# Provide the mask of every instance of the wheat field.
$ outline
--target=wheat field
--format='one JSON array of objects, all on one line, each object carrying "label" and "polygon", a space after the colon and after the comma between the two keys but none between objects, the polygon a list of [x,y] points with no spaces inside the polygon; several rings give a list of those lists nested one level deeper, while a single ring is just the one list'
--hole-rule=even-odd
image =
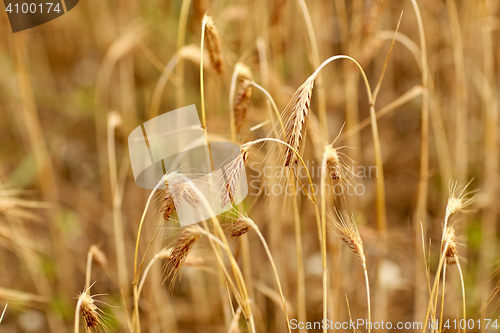
[{"label": "wheat field", "polygon": [[[268,0],[177,0],[173,1],[85,0],[56,20],[13,34],[6,14],[0,13],[0,272],[0,332],[162,332],[166,333],[269,332],[498,332],[500,327],[499,160],[500,2],[493,0]],[[191,104],[196,107],[200,124],[196,127],[210,157],[207,168],[213,168],[217,144],[231,141],[234,154],[218,169],[225,175],[207,195],[197,184],[212,186],[211,181],[184,182],[183,167],[165,172],[154,189],[139,187],[136,180],[129,135],[145,123]],[[181,204],[195,215],[208,210],[201,222],[184,225]]]}]

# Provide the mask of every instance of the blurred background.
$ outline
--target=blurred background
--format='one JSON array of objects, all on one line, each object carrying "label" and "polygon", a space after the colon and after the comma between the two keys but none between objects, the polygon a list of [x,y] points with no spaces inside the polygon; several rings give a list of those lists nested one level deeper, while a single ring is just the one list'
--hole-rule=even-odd
[{"label": "blurred background", "polygon": [[[73,330],[77,297],[85,288],[85,272],[89,248],[95,244],[106,258],[93,264],[91,282],[109,332],[128,332],[132,306],[133,262],[137,229],[150,191],[136,186],[129,161],[127,139],[131,130],[159,114],[194,103],[200,113],[200,45],[203,14],[212,16],[220,36],[224,69],[221,74],[211,67],[208,56],[204,62],[206,115],[209,139],[231,141],[230,120],[231,81],[236,63],[247,65],[254,81],[269,91],[281,112],[294,93],[323,60],[341,53],[356,58],[366,73],[372,91],[377,86],[402,12],[400,27],[375,106],[383,167],[386,223],[382,223],[377,203],[377,176],[357,178],[364,190],[362,195],[345,196],[341,201],[328,198],[328,212],[335,206],[354,214],[363,238],[372,291],[373,321],[424,321],[428,295],[424,253],[430,261],[430,278],[434,279],[450,181],[457,181],[460,190],[473,178],[468,190],[480,189],[473,204],[453,219],[465,283],[468,317],[497,319],[498,243],[498,151],[499,1],[490,0],[418,0],[424,35],[419,32],[419,22],[412,2],[383,0],[256,0],[112,1],[82,0],[73,10],[46,24],[13,34],[6,13],[0,14],[0,275],[0,308],[9,303],[0,327],[1,332],[65,332]],[[300,242],[294,222],[293,202],[278,195],[257,196],[251,191],[241,208],[259,226],[270,247],[289,306],[289,317],[318,321],[322,320],[321,256],[313,204],[303,194],[298,206]],[[139,302],[142,332],[228,332],[227,291],[220,287],[216,260],[206,240],[202,238],[191,251],[202,261],[182,269],[182,278],[169,294],[164,261],[153,264]],[[332,142],[346,123],[336,145],[360,167],[376,166],[369,100],[359,69],[347,60],[337,60],[323,68],[312,95],[311,112],[303,155],[310,165],[320,165],[324,142]],[[251,232],[229,243],[247,279],[258,332],[287,332],[271,267],[257,235]],[[348,304],[353,318],[366,318],[366,296],[362,269],[356,256],[336,238],[329,225],[328,249],[329,281],[329,319],[343,321],[349,319]],[[140,259],[158,229],[162,229],[147,255],[147,263],[161,248],[172,246],[183,230],[174,218],[164,223],[159,196],[148,214],[140,244]],[[235,139],[238,144],[269,135],[272,129],[265,95],[254,88],[244,124]],[[460,278],[455,266],[448,266],[444,319],[462,319]],[[253,162],[265,163],[272,148],[268,145],[251,153],[246,167],[249,177],[259,173],[247,167]],[[248,331],[243,319],[238,330]],[[312,176],[315,185],[320,183],[319,175]]]}]

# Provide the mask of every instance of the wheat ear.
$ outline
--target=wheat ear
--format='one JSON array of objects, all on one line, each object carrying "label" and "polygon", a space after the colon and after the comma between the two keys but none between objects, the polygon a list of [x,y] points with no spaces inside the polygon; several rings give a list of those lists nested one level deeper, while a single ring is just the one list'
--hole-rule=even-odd
[{"label": "wheat ear", "polygon": [[221,40],[217,29],[215,25],[212,17],[205,15],[203,19],[204,25],[206,45],[212,67],[216,70],[217,73],[222,74],[224,71],[223,59],[222,55]]},{"label": "wheat ear", "polygon": [[87,330],[97,329],[103,325],[101,310],[96,305],[93,296],[90,295],[90,285],[79,295],[76,308],[75,315],[75,319],[74,332],[79,333],[79,322],[80,314],[84,319],[84,324]]},{"label": "wheat ear", "polygon": [[[363,243],[360,234],[353,216],[351,217],[346,213],[342,214],[336,210],[337,219],[334,219],[334,224],[337,231],[337,235],[343,242],[347,244],[350,249],[358,256],[362,264],[363,269],[365,278],[366,291],[367,295],[368,315],[368,322],[371,323],[371,309],[370,292],[368,275],[366,263],[366,256],[365,258]],[[368,325],[368,332],[371,333],[371,325]]]},{"label": "wheat ear", "polygon": [[172,292],[176,280],[179,275],[180,270],[183,264],[195,243],[199,239],[201,235],[197,227],[188,227],[181,235],[175,244],[170,253],[167,260],[171,269],[167,273],[165,280],[170,278],[169,290]]}]

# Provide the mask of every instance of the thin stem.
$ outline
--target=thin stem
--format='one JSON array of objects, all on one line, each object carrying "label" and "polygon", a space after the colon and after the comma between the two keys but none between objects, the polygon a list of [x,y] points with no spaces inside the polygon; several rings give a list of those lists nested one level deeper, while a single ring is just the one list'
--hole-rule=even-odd
[{"label": "thin stem", "polygon": [[386,215],[385,192],[385,187],[381,149],[376,116],[374,105],[374,101],[367,77],[360,64],[354,59],[348,56],[341,55],[331,57],[326,60],[316,69],[315,73],[318,73],[325,66],[329,63],[335,60],[345,58],[343,59],[348,59],[355,63],[362,75],[370,104],[370,117],[373,136],[375,156],[377,170],[379,171],[376,179],[377,187],[377,216],[378,230],[385,234],[387,228]]},{"label": "thin stem", "polygon": [[441,298],[440,318],[439,323],[439,332],[442,332],[443,318],[444,308],[445,294],[446,276],[446,264],[445,262],[443,269],[443,282]]},{"label": "thin stem", "polygon": [[138,291],[138,295],[139,297],[142,292],[142,290],[147,276],[149,272],[155,261],[167,251],[166,247],[156,254],[155,255],[150,261],[144,270],[141,280],[139,284]]},{"label": "thin stem", "polygon": [[[494,48],[494,30],[490,28],[490,24],[495,16],[490,11],[488,1],[482,0],[480,5],[481,9],[481,17],[483,61],[483,71],[484,75],[482,84],[482,88],[484,117],[485,121],[484,140],[485,153],[484,154],[484,178],[486,181],[484,187],[484,195],[488,198],[498,198],[498,171],[499,167],[498,128],[499,121],[496,76],[497,71],[495,64],[497,53]],[[491,268],[490,264],[496,257],[498,243],[496,239],[497,231],[497,218],[498,210],[495,200],[489,200],[485,205],[482,212],[481,234],[482,234],[480,251],[478,281],[488,281],[483,286],[482,291],[484,295],[492,289],[491,280],[487,278],[491,273]],[[483,301],[481,314],[483,318],[486,316],[486,296]]]},{"label": "thin stem", "polygon": [[230,90],[229,97],[229,105],[230,121],[230,125],[231,141],[234,142],[236,141],[236,128],[235,124],[234,103],[234,98],[236,83],[238,78],[239,70],[240,63],[237,63],[234,68],[231,80]]},{"label": "thin stem", "polygon": [[370,114],[372,133],[374,144],[375,159],[377,170],[378,170],[376,179],[377,189],[377,222],[378,230],[383,234],[385,234],[387,230],[386,212],[385,191],[385,186],[381,148],[375,109],[374,105],[370,102]]},{"label": "thin stem", "polygon": [[324,67],[331,62],[340,59],[347,59],[355,63],[362,75],[369,101],[372,101],[372,94],[367,77],[363,69],[359,63],[353,58],[349,56],[345,55],[336,55],[338,56],[333,56],[325,60],[315,71],[315,73],[319,73],[323,68]]},{"label": "thin stem", "polygon": [[134,308],[133,319],[136,327],[137,333],[141,332],[140,331],[140,322],[138,304],[139,299],[138,295],[138,287],[140,272],[137,266],[140,237],[146,214],[154,194],[164,180],[163,176],[162,178],[157,184],[149,196],[145,207],[142,215],[138,230],[136,241],[135,251],[134,256],[134,275],[133,286]]},{"label": "thin stem", "polygon": [[[461,267],[459,260],[459,256],[455,255],[455,259],[459,273],[461,283],[462,293],[463,316],[463,318],[465,323],[467,322],[466,317],[466,304],[465,291],[465,287],[463,275]],[[465,325],[464,329],[464,333],[466,332],[466,326],[468,325]]]},{"label": "thin stem", "polygon": [[201,104],[202,126],[202,127],[205,132],[206,126],[206,116],[205,109],[204,86],[204,48],[205,32],[207,20],[206,19],[206,14],[203,18],[202,23],[200,54],[200,84]]},{"label": "thin stem", "polygon": [[[379,119],[387,114],[391,111],[403,105],[413,99],[421,95],[423,90],[421,85],[417,85],[407,91],[396,99],[377,111],[376,112],[376,119]],[[341,141],[349,137],[363,129],[367,126],[371,124],[371,117],[368,117],[360,122],[352,126],[343,133],[342,133],[340,137],[340,141]]]},{"label": "thin stem", "polygon": [[447,5],[452,36],[455,77],[456,115],[455,146],[455,154],[457,174],[457,180],[464,183],[467,174],[468,152],[468,137],[467,133],[468,129],[467,120],[467,106],[468,102],[467,95],[467,80],[466,75],[463,44],[459,18],[455,2],[454,0],[446,0]]},{"label": "thin stem", "polygon": [[[428,288],[429,296],[431,293],[430,281],[430,277],[429,268],[427,262],[427,257],[425,249],[424,231],[423,228],[422,223],[420,223],[421,231],[421,241],[423,253],[424,262],[426,275]],[[430,250],[430,244],[429,246],[429,252]]]},{"label": "thin stem", "polygon": [[[303,15],[304,20],[310,43],[312,54],[312,63],[313,67],[317,67],[320,63],[319,50],[311,18],[306,4],[304,0],[297,0]],[[323,83],[323,79],[320,74],[317,80],[318,100],[319,117],[321,125],[321,132],[323,140],[328,137],[328,122],[326,110],[326,98]]]},{"label": "thin stem", "polygon": [[[421,78],[423,87],[421,112],[422,116],[421,123],[421,138],[420,167],[416,215],[416,221],[421,222],[425,230],[427,230],[427,205],[429,170],[429,92],[428,90],[429,86],[427,57],[426,44],[422,18],[416,0],[411,0],[413,8],[415,12],[417,20],[420,40],[421,60]],[[425,301],[420,295],[420,267],[417,260],[417,267],[415,277],[415,288],[417,297],[415,299],[415,309],[422,309]],[[420,310],[417,310],[417,315],[419,315]],[[417,242],[420,240],[417,237]]]},{"label": "thin stem", "polygon": [[75,314],[74,329],[74,333],[79,333],[79,327],[80,311],[82,303],[83,298],[81,297],[79,297],[76,307]]},{"label": "thin stem", "polygon": [[157,184],[150,194],[147,201],[141,217],[141,220],[139,225],[138,232],[136,240],[135,252],[134,257],[134,279],[133,283],[134,285],[138,284],[138,281],[140,273],[138,270],[137,264],[138,260],[138,253],[140,237],[143,225],[147,211],[152,199],[154,194],[164,180],[163,177]]},{"label": "thin stem", "polygon": [[[323,295],[323,320],[327,319],[328,314],[327,311],[327,268],[326,235],[326,176],[326,166],[327,160],[326,149],[323,155],[321,167],[321,244],[322,266],[322,273]],[[326,332],[326,330],[323,331]]]},{"label": "thin stem", "polygon": [[[244,302],[242,296],[239,291],[242,285],[240,282],[243,281],[243,277],[231,252],[227,243],[227,239],[224,239],[224,242],[210,233],[208,225],[204,220],[203,225],[204,229],[198,226],[200,232],[205,235],[208,239],[211,246],[216,256],[219,266],[222,270],[227,279],[232,290],[240,306],[243,310],[245,317],[251,322],[253,322],[253,318],[251,312],[251,308],[249,308],[248,296],[243,295],[247,300],[247,302]],[[240,273],[235,275],[236,277],[241,278],[241,281],[237,280],[236,282],[237,286],[236,287],[229,273],[226,268],[223,260],[219,253],[218,248],[216,244],[224,249],[228,255],[234,273],[236,271]],[[255,329],[250,331],[255,333]],[[194,188],[195,192],[198,190]],[[212,217],[212,221],[215,219]],[[217,224],[219,223],[217,219]],[[201,192],[197,191],[201,194]],[[246,295],[246,288],[245,293]]]},{"label": "thin stem", "polygon": [[368,316],[368,321],[370,324],[368,327],[368,333],[372,332],[371,331],[371,302],[370,291],[368,273],[365,261],[362,264],[364,273],[366,289],[367,296]]},{"label": "thin stem", "polygon": [[161,99],[162,94],[167,83],[175,67],[179,62],[180,57],[178,53],[172,57],[162,71],[161,75],[156,85],[154,90],[150,108],[149,111],[149,118],[151,119],[158,116]]},{"label": "thin stem", "polygon": [[93,257],[93,253],[89,250],[87,256],[86,275],[85,284],[85,288],[89,288],[90,286],[91,277],[91,273]]},{"label": "thin stem", "polygon": [[[233,273],[237,279],[236,282],[240,294],[239,301],[241,307],[242,307],[244,314],[248,321],[250,332],[255,333],[255,326],[249,297],[243,275],[231,251],[226,237],[219,222],[208,201],[203,194],[193,182],[182,174],[179,174],[191,188],[195,193],[207,210],[211,217],[211,219],[221,239],[219,245],[223,244],[223,248],[227,254]],[[209,235],[209,240],[218,260],[220,265],[231,284],[232,282],[230,276],[225,268],[224,263],[217,250],[217,249],[210,236]],[[205,234],[210,235],[207,223],[204,221],[203,223],[206,230]],[[235,293],[237,300],[239,295]],[[245,302],[242,301],[244,298]]]},{"label": "thin stem", "polygon": [[[274,111],[280,123],[281,128],[284,134],[285,129],[282,119],[282,118],[276,105],[274,100],[267,90],[266,91],[263,87],[252,81],[250,84],[258,89],[262,92],[264,93],[268,100],[271,104]],[[275,133],[277,138],[278,138],[279,134]],[[270,120],[273,121],[273,119]]]},{"label": "thin stem", "polygon": [[282,289],[277,269],[273,258],[267,243],[265,239],[257,225],[250,219],[249,218],[250,223],[251,223],[253,228],[256,232],[259,237],[268,257],[271,264],[278,288],[280,295],[281,300],[283,305],[283,309],[285,314],[288,331],[291,332],[291,329],[288,316],[286,302]]},{"label": "thin stem", "polygon": [[417,209],[417,220],[422,222],[424,229],[426,226],[427,193],[428,189],[428,172],[429,158],[428,153],[429,120],[428,97],[428,79],[427,56],[425,38],[422,19],[420,13],[416,0],[411,0],[416,16],[419,30],[421,54],[422,74],[422,84],[423,88],[422,97],[422,128],[421,151],[420,173]]},{"label": "thin stem", "polygon": [[[297,302],[298,320],[301,322],[307,322],[306,297],[305,280],[304,258],[303,251],[302,238],[300,220],[299,206],[299,202],[297,193],[296,182],[292,180],[291,184],[292,184],[294,196],[293,201],[293,212],[294,228],[296,248],[297,274]],[[303,329],[299,329],[299,332],[303,332]]]},{"label": "thin stem", "polygon": [[[186,29],[188,16],[191,0],[183,0],[182,2],[178,25],[177,37],[176,54],[179,54],[179,52],[182,48],[184,46],[185,40]],[[179,85],[176,90],[177,96],[176,102],[177,104],[177,108],[184,107],[184,83],[183,85],[184,77],[184,60],[180,57],[178,65],[176,69],[176,73],[179,80]]]},{"label": "thin stem", "polygon": [[[200,48],[200,87],[201,107],[202,123],[202,127],[207,144],[208,154],[210,158],[211,169],[214,170],[214,164],[209,141],[208,142],[208,137],[206,121],[205,101],[204,88],[204,49],[205,31],[207,20],[207,15],[205,14],[202,21],[201,43]],[[208,167],[210,168],[210,164]]]},{"label": "thin stem", "polygon": [[384,66],[370,101],[370,115],[375,156],[376,166],[378,171],[376,180],[377,188],[377,224],[379,232],[383,234],[387,233],[387,224],[386,203],[385,186],[382,157],[379,132],[378,131],[377,116],[376,118],[375,105],[376,101],[381,85],[395,42],[402,16],[402,13],[401,13],[390,48],[386,57],[384,64]]},{"label": "thin stem", "polygon": [[[440,280],[441,272],[449,245],[449,243],[445,241],[445,245],[441,254],[440,259],[432,288],[431,293],[426,312],[424,323],[427,323],[429,319],[430,313],[433,306],[433,304],[434,296],[437,291],[438,286]],[[422,331],[425,333],[425,332],[427,328],[425,324]]]},{"label": "thin stem", "polygon": [[382,71],[376,86],[373,92],[373,95],[372,104],[375,104],[384,76],[386,71],[390,56],[392,52],[395,43],[402,17],[403,13],[402,11],[396,28],[396,29],[394,33],[394,36],[392,40],[390,48],[386,57]]},{"label": "thin stem", "polygon": [[139,310],[138,306],[139,300],[138,285],[134,285],[133,288],[134,309],[133,324],[135,324],[135,331],[136,333],[140,333],[141,331],[140,318],[139,314]]},{"label": "thin stem", "polygon": [[7,302],[4,308],[1,316],[0,317],[0,323],[2,322],[8,306],[8,304]]},{"label": "thin stem", "polygon": [[108,157],[112,202],[112,205],[114,238],[118,272],[118,276],[120,287],[124,290],[125,294],[128,294],[129,288],[129,282],[127,278],[127,266],[125,254],[125,243],[123,227],[123,222],[121,213],[122,199],[122,192],[119,186],[115,146],[115,130],[121,120],[119,114],[114,112],[108,113],[107,139]]}]

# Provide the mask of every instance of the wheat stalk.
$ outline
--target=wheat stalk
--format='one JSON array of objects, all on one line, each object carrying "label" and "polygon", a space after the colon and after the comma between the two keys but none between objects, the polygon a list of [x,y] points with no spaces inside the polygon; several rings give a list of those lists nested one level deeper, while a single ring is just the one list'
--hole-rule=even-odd
[{"label": "wheat stalk", "polygon": [[86,282],[85,286],[90,287],[91,275],[92,263],[94,260],[105,269],[107,269],[108,263],[106,255],[101,251],[97,245],[91,245],[87,254],[86,278],[85,280]]},{"label": "wheat stalk", "polygon": [[2,322],[8,306],[8,303],[7,303],[4,308],[0,317],[0,325],[1,323]]},{"label": "wheat stalk", "polygon": [[209,5],[209,1],[207,0],[194,0],[193,5],[193,10],[197,19],[197,20],[201,21],[202,20],[204,15],[207,13]]},{"label": "wheat stalk", "polygon": [[[451,215],[459,211],[462,211],[464,207],[470,204],[475,197],[468,196],[476,191],[465,192],[465,190],[471,182],[471,180],[462,190],[457,196],[457,183],[451,183],[450,188],[450,195],[446,209],[445,218],[441,243],[441,248],[440,259],[432,288],[424,322],[427,322],[431,313],[431,309],[437,309],[437,300],[438,296],[437,291],[439,287],[441,272],[443,270],[443,288],[441,308],[441,316],[442,318],[444,296],[446,264],[451,264],[456,263],[459,271],[462,285],[463,311],[465,320],[466,315],[465,304],[465,288],[464,286],[462,270],[459,263],[460,258],[457,251],[457,244],[454,228],[448,225],[448,220]],[[424,325],[423,332],[426,332],[426,327]],[[433,318],[435,315],[433,312]]]},{"label": "wheat stalk", "polygon": [[334,224],[336,228],[338,237],[357,255],[361,262],[363,268],[365,279],[365,283],[367,296],[368,316],[368,321],[370,324],[368,327],[368,332],[371,333],[371,310],[370,291],[368,275],[366,263],[366,256],[365,258],[363,243],[353,215],[351,217],[346,213],[343,214],[335,209],[335,210],[338,219],[334,219]]},{"label": "wheat stalk", "polygon": [[291,333],[291,328],[290,326],[287,308],[287,303],[283,293],[281,284],[276,266],[268,245],[265,239],[257,225],[253,220],[246,216],[240,214],[239,219],[228,229],[230,233],[230,238],[236,238],[240,237],[246,233],[250,230],[254,230],[259,237],[269,259],[272,266],[279,292],[283,308],[285,314],[288,331]]}]

